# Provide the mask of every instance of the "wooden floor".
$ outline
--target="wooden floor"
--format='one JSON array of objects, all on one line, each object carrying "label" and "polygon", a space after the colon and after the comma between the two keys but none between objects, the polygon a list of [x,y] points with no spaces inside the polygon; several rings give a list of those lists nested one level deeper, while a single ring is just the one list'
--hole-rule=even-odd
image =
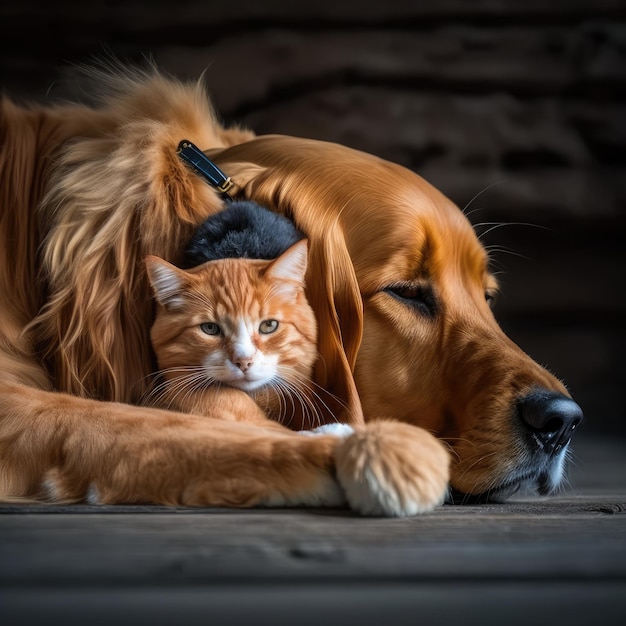
[{"label": "wooden floor", "polygon": [[444,506],[431,514],[407,519],[363,519],[342,510],[271,510],[167,509],[159,507],[25,506],[0,506],[0,625],[21,624],[230,624],[322,624],[502,624],[511,625],[620,623],[626,613],[626,441],[580,437],[570,473],[570,486],[559,496],[547,498],[519,498],[504,505]]}]

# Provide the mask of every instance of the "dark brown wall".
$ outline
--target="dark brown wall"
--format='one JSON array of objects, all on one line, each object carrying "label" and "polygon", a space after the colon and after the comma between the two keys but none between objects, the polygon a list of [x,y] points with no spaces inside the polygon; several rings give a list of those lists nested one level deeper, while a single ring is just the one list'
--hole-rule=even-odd
[{"label": "dark brown wall", "polygon": [[626,232],[626,3],[622,0],[440,0],[436,2],[319,0],[315,2],[240,0],[231,3],[194,0],[162,3],[139,0],[95,2],[60,0],[56,2],[4,2],[0,7],[0,74],[5,93],[18,97],[53,99],[66,94],[69,65],[109,53],[133,62],[149,56],[165,69],[180,76],[197,77],[204,69],[218,109],[225,120],[242,122],[260,133],[277,132],[337,141],[394,160],[420,173],[467,210],[480,233],[489,230],[492,222],[509,224],[485,234],[504,290],[495,311],[503,326],[530,354],[562,378],[586,410],[588,431],[626,432],[624,402],[626,335],[626,256],[622,250]]}]

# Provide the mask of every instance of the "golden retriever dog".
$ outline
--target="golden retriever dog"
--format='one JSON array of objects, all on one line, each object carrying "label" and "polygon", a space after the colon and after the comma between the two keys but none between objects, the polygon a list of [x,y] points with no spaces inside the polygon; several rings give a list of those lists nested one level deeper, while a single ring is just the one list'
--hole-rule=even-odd
[{"label": "golden retriever dog", "polygon": [[[522,352],[499,328],[488,305],[497,288],[485,251],[461,210],[415,173],[371,155],[331,143],[285,136],[259,136],[240,128],[223,128],[218,122],[202,83],[187,83],[159,74],[158,70],[91,70],[90,82],[100,90],[96,104],[17,105],[5,97],[0,105],[0,499],[31,498],[64,502],[124,503],[133,502],[202,506],[348,506],[362,514],[405,516],[431,510],[446,498],[501,499],[523,487],[548,493],[561,482],[569,440],[583,416],[562,383]],[[308,298],[314,309],[320,330],[315,382],[333,398],[323,416],[328,426],[304,433],[260,421],[246,422],[259,409],[245,393],[232,393],[208,415],[181,414],[141,405],[156,369],[148,335],[155,311],[143,259],[152,254],[177,264],[194,227],[223,206],[223,197],[180,160],[176,147],[184,138],[198,145],[233,180],[235,197],[252,199],[292,219],[309,240]]]}]

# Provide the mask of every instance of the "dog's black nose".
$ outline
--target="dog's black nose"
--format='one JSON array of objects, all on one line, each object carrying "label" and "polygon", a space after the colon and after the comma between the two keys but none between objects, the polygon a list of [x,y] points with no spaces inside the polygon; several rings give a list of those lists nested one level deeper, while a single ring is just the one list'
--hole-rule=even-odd
[{"label": "dog's black nose", "polygon": [[574,431],[583,420],[583,412],[579,405],[571,399],[561,394],[552,391],[536,390],[521,398],[518,403],[520,417],[534,438],[547,454],[559,453],[569,442]]}]

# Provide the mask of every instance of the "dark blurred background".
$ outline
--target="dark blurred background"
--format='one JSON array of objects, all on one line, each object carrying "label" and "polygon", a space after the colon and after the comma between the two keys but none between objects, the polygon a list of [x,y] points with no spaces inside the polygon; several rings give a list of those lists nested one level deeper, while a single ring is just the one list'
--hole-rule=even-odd
[{"label": "dark blurred background", "polygon": [[623,250],[626,237],[626,2],[622,0],[396,0],[238,1],[186,0],[165,3],[146,0],[5,2],[0,5],[0,82],[5,94],[19,100],[54,101],[67,95],[71,65],[110,55],[139,64],[149,58],[176,76],[196,78],[204,71],[220,116],[227,122],[239,122],[260,133],[282,133],[340,142],[399,163],[419,173],[464,208],[489,248],[503,289],[495,311],[505,331],[533,357],[563,379],[587,414],[583,434],[626,435],[624,402],[626,338],[626,255]]}]

